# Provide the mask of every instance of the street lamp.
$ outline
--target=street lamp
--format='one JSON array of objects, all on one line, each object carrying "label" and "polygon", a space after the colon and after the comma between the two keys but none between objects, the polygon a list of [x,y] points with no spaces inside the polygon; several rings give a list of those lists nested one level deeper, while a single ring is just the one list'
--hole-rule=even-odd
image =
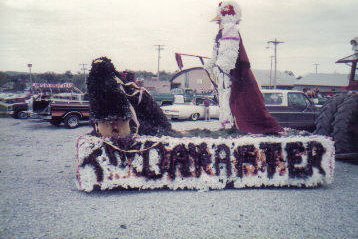
[{"label": "street lamp", "polygon": [[32,64],[30,63],[27,65],[29,69],[30,81],[30,85],[31,83],[30,87],[32,87],[32,76],[31,72]]}]

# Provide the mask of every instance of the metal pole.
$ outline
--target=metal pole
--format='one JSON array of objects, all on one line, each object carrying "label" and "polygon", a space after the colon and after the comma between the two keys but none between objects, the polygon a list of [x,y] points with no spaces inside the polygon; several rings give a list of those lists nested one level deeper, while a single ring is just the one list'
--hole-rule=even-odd
[{"label": "metal pole", "polygon": [[281,42],[276,39],[273,41],[269,41],[267,42],[268,44],[271,43],[274,45],[274,52],[275,64],[274,75],[274,79],[273,83],[274,85],[274,89],[278,88],[277,87],[277,45],[285,42]]},{"label": "metal pole", "polygon": [[320,64],[316,63],[314,64],[315,66],[315,72],[317,76],[318,70],[318,65]]},{"label": "metal pole", "polygon": [[[277,87],[277,44],[274,44],[274,51],[275,63],[274,78],[274,89],[278,88]],[[275,39],[275,42],[277,42],[277,39]]]},{"label": "metal pole", "polygon": [[27,65],[29,69],[29,73],[30,85],[30,90],[32,93],[32,86],[33,84],[32,79],[32,75],[31,70],[32,64],[30,63]]},{"label": "metal pole", "polygon": [[80,66],[82,66],[81,70],[83,71],[84,79],[84,80],[85,85],[87,80],[86,77],[86,68],[84,67],[88,64],[81,63]]},{"label": "metal pole", "polygon": [[29,68],[30,76],[30,82],[32,86],[32,76],[31,67]]},{"label": "metal pole", "polygon": [[86,84],[87,79],[86,78],[86,69],[85,68],[83,69],[84,75],[84,79]]},{"label": "metal pole", "polygon": [[163,45],[157,44],[159,45],[154,45],[157,47],[158,55],[158,63],[157,76],[158,82],[160,79],[160,72],[159,74],[160,68],[160,51],[163,50],[164,50]]},{"label": "metal pole", "polygon": [[270,79],[269,86],[271,90],[272,84],[272,72],[273,60],[274,56],[270,56]]},{"label": "metal pole", "polygon": [[158,61],[157,76],[159,82],[160,79],[160,46],[158,46]]},{"label": "metal pole", "polygon": [[357,65],[357,61],[353,62],[352,61],[351,73],[349,77],[349,81],[351,81],[348,83],[352,84],[354,80],[356,73]]}]

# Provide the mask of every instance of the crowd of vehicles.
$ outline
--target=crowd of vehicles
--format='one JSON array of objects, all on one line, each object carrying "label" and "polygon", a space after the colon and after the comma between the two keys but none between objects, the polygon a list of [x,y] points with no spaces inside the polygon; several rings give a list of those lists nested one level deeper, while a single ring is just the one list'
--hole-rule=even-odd
[{"label": "crowd of vehicles", "polygon": [[89,120],[89,103],[86,99],[86,95],[84,94],[72,84],[67,83],[61,84],[42,84],[34,83],[32,87],[31,91],[23,94],[4,94],[0,95],[0,104],[1,112],[16,118],[21,119],[32,118],[45,120],[56,126],[60,125],[62,123],[69,128],[76,128],[81,120]]},{"label": "crowd of vehicles", "polygon": [[174,88],[168,93],[164,93],[150,92],[153,98],[159,106],[174,105],[172,104],[179,103],[188,103],[192,102],[195,98],[200,97],[206,97],[204,96],[210,97],[210,95],[208,94],[197,93],[192,89],[188,88],[182,89],[184,88]]},{"label": "crowd of vehicles", "polygon": [[[355,53],[336,62],[351,65],[351,72],[347,92],[321,101],[313,102],[304,92],[288,90],[262,90],[263,95],[267,109],[278,121],[284,127],[307,130],[315,133],[332,137],[335,142],[337,157],[358,157],[358,81],[356,73],[358,58],[358,38],[351,41]],[[58,127],[62,122],[68,128],[76,128],[81,121],[88,121],[90,116],[89,103],[83,93],[70,84],[34,84],[33,92],[20,95],[0,94],[0,112],[5,112],[16,118],[22,119],[29,117],[45,120]],[[205,107],[203,103],[204,99],[208,98],[210,102],[209,110],[211,119],[219,118],[219,107],[212,94],[196,94],[193,90],[176,88],[168,94],[158,94],[152,92],[153,98],[162,108],[165,115],[171,119],[189,119],[194,121],[203,119]]]},{"label": "crowd of vehicles", "polygon": [[[58,126],[63,123],[68,128],[77,128],[81,121],[88,121],[90,114],[89,104],[85,94],[81,93],[60,93],[49,96],[38,96],[26,97],[26,102],[21,102],[22,108],[16,108],[16,115],[14,109],[15,105],[7,111],[15,118],[23,118],[30,117],[45,120],[53,125]],[[313,131],[315,128],[315,121],[317,118],[319,110],[315,105],[303,92],[286,90],[262,90],[266,106],[272,115],[279,121],[282,126]],[[204,100],[208,99],[210,103],[209,110],[211,119],[219,119],[219,108],[218,103],[213,95],[196,95],[191,98],[184,98],[182,94],[174,95],[176,102],[170,105],[165,105],[161,107],[168,118],[173,119],[187,119],[195,121],[205,118],[204,109],[205,111]]]},{"label": "crowd of vehicles", "polygon": [[[313,102],[303,92],[287,90],[262,90],[266,106],[269,111],[279,122],[283,127],[287,127],[312,131],[315,129],[315,121],[319,111]],[[164,113],[171,119],[189,119],[195,121],[199,119],[203,119],[205,117],[204,112],[205,107],[203,102],[206,97],[196,97],[191,103],[176,104],[162,107]],[[219,118],[219,108],[217,102],[213,99],[209,99],[210,103],[209,110],[211,118]]]},{"label": "crowd of vehicles", "polygon": [[[358,95],[353,91],[349,93],[335,96],[328,100],[321,108],[317,107],[305,93],[299,91],[285,90],[262,90],[266,106],[270,113],[277,119],[281,126],[308,131],[329,136],[334,139],[336,147],[337,157],[355,157],[357,154],[358,138]],[[4,99],[0,102],[0,106],[6,108],[8,114],[10,114],[15,118],[24,118],[29,117],[47,121],[53,125],[59,126],[63,123],[66,128],[75,128],[79,126],[81,121],[89,122],[90,114],[90,109],[88,101],[85,94],[81,93],[61,93],[59,94],[54,94],[50,97],[30,97],[26,94],[21,98]],[[205,112],[204,100],[208,99],[210,103],[209,110],[211,119],[219,119],[219,107],[217,102],[213,96],[196,96],[189,102],[185,102],[181,96],[176,104],[160,106],[164,113],[169,119],[186,119],[196,121],[205,118],[204,110]]]}]

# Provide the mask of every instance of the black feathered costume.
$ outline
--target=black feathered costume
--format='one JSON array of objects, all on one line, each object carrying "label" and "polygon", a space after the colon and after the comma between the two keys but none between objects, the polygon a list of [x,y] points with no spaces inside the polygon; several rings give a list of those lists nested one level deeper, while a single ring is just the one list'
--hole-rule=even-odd
[{"label": "black feathered costume", "polygon": [[102,57],[93,61],[87,84],[90,101],[90,110],[91,116],[94,121],[123,120],[133,119],[131,122],[131,128],[133,132],[138,131],[138,135],[170,135],[174,132],[171,127],[171,125],[163,112],[150,95],[144,88],[138,87],[135,83],[135,77],[133,73],[129,72],[117,72],[110,59]]},{"label": "black feathered costume", "polygon": [[[161,109],[148,92],[142,87],[138,87],[135,83],[135,77],[134,73],[130,72],[122,72],[125,74],[119,74],[119,77],[121,77],[123,82],[123,88],[128,95],[130,95],[128,99],[135,111],[139,124],[139,128],[138,133],[141,135],[172,135],[173,131],[170,123],[165,115]],[[131,123],[132,128],[136,126],[132,123]]]},{"label": "black feathered costume", "polygon": [[114,66],[111,61],[111,60],[105,57],[100,58],[96,59],[92,62],[92,67],[90,71],[88,79],[87,84],[90,106],[90,113],[92,120],[97,121],[106,121],[125,120],[129,120],[132,116],[130,109],[130,105],[126,95],[119,87],[115,79],[116,75]]}]

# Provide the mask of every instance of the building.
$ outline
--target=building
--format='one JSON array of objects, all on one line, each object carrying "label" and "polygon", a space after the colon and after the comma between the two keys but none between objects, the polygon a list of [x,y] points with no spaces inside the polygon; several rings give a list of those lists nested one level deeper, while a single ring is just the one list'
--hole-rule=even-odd
[{"label": "building", "polygon": [[148,91],[152,91],[158,93],[169,93],[171,88],[171,82],[169,81],[165,81],[159,80],[155,77],[151,77],[153,78],[146,78],[142,80],[141,81],[143,85]]},{"label": "building", "polygon": [[347,87],[349,83],[349,79],[347,74],[329,73],[322,73],[314,74],[316,73],[311,73],[298,80],[294,83],[294,89],[302,91],[304,89],[316,89],[316,88],[321,92],[333,92],[331,91],[339,92],[346,91],[345,87]]},{"label": "building", "polygon": [[[199,92],[203,92],[212,91],[213,87],[210,79],[206,73],[203,69],[199,67],[197,68],[192,68],[184,70],[180,72],[173,76],[172,81],[172,88],[190,88]],[[294,87],[294,83],[296,79],[292,72],[277,72],[277,88],[282,89],[291,89]],[[273,88],[273,80],[270,81],[270,70],[253,70],[255,76],[258,83],[261,88],[268,89]]]},{"label": "building", "polygon": [[[274,72],[272,71],[270,75],[270,70],[253,70],[253,72],[260,87],[264,89],[270,89],[274,88]],[[292,89],[296,80],[295,74],[289,71],[281,72],[282,71],[277,71],[277,73],[276,88],[281,89]]]},{"label": "building", "polygon": [[[347,87],[349,82],[348,75],[346,74],[330,73],[317,73],[319,74],[312,73],[298,79],[296,78],[295,74],[289,71],[278,71],[277,74],[276,87],[279,89],[290,89],[303,91],[303,89],[319,89],[320,92],[333,92],[331,91],[339,92],[346,91],[345,87]],[[189,88],[199,93],[203,93],[213,91],[213,85],[207,73],[203,69],[202,67],[195,67],[180,71],[173,76],[170,82],[164,81],[159,81],[155,78],[147,79],[144,82],[144,86],[149,90],[165,93],[169,92],[173,88]],[[255,76],[259,86],[263,89],[270,89],[274,88],[273,75],[273,71],[270,76],[270,70],[252,70]]]},{"label": "building", "polygon": [[171,80],[171,88],[182,88],[184,89],[189,88],[193,90],[198,93],[205,93],[210,92],[214,90],[213,83],[212,85],[211,80],[208,75],[207,72],[200,67],[194,67],[196,68],[191,68],[184,70],[181,71],[174,75]]}]

